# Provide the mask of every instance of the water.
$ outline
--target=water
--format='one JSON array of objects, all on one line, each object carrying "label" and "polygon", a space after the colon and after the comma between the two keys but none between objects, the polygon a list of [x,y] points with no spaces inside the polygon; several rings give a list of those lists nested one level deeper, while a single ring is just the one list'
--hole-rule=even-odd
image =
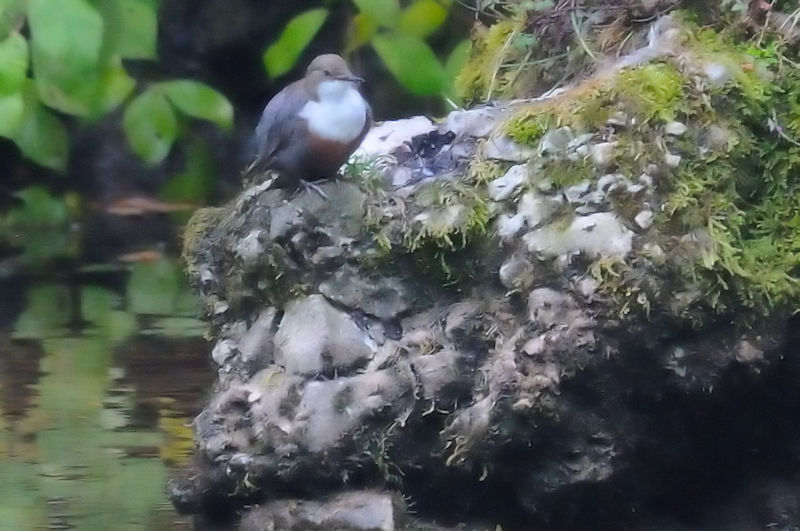
[{"label": "water", "polygon": [[214,376],[208,361],[209,344],[203,339],[204,325],[197,318],[198,306],[174,260],[161,258],[128,266],[87,269],[62,276],[31,278],[17,277],[0,280],[0,479],[0,529],[171,530],[189,529],[189,522],[175,513],[163,488],[171,470],[184,464],[192,453],[191,419],[199,412]]}]

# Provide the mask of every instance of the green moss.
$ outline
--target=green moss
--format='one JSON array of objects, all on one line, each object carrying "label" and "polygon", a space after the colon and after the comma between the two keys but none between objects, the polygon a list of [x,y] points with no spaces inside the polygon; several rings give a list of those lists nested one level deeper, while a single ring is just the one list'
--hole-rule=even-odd
[{"label": "green moss", "polygon": [[194,212],[184,228],[182,235],[183,242],[182,253],[182,258],[189,272],[192,272],[194,260],[199,250],[202,243],[207,237],[210,232],[218,226],[223,217],[224,210],[220,208],[209,207],[199,209]]},{"label": "green moss", "polygon": [[[779,62],[750,55],[758,63],[752,71],[744,71],[736,65],[727,67],[735,73],[726,85],[707,91],[709,106],[704,118],[709,121],[716,120],[730,137],[726,145],[692,157],[671,180],[662,223],[674,231],[700,228],[707,241],[693,247],[684,241],[674,246],[679,251],[689,246],[688,259],[678,261],[678,270],[684,277],[697,280],[707,302],[718,312],[750,310],[764,315],[777,306],[795,306],[800,292],[800,185],[800,148],[790,136],[798,134],[793,120],[800,97],[800,78],[794,69],[782,69]],[[697,55],[711,54],[716,61],[730,64],[733,58],[741,59],[740,50],[754,45],[726,42],[726,37],[703,30],[695,42],[702,46]],[[755,75],[757,70],[766,66],[769,70],[766,75]],[[776,53],[773,45],[768,45],[769,55]],[[776,129],[785,123],[786,129]]]},{"label": "green moss", "polygon": [[509,45],[515,35],[519,30],[520,24],[510,20],[502,20],[487,28],[480,27],[477,35],[473,38],[470,57],[456,78],[454,85],[457,95],[466,100],[484,100],[491,92],[496,96],[502,95],[512,80],[506,75],[500,74],[500,66],[513,50]]},{"label": "green moss", "polygon": [[464,247],[472,236],[485,234],[489,219],[488,205],[479,192],[471,187],[450,181],[436,181],[420,189],[417,193],[416,203],[423,210],[411,220],[407,231],[404,235],[403,244],[411,252],[428,243],[446,250],[453,250]]},{"label": "green moss", "polygon": [[485,160],[476,160],[471,163],[468,169],[465,182],[477,186],[484,185],[502,176],[510,167],[510,163],[502,163],[497,161]]},{"label": "green moss", "polygon": [[[663,250],[660,256],[639,249],[626,261],[597,260],[589,270],[600,283],[600,291],[618,308],[620,317],[649,315],[655,304],[698,326],[721,314],[743,325],[777,308],[796,309],[800,291],[800,73],[781,55],[788,52],[777,42],[736,41],[738,34],[688,27],[682,57],[629,69],[608,77],[589,79],[562,96],[526,107],[504,125],[505,132],[522,144],[535,145],[554,127],[569,126],[577,133],[602,130],[610,116],[623,111],[633,125],[615,132],[613,140],[617,142],[614,165],[609,169],[634,179],[652,162],[662,166],[662,173],[656,180],[660,206],[649,239]],[[538,171],[561,189],[596,176],[594,168],[586,162],[544,159]],[[630,221],[641,209],[641,199],[622,193],[610,195],[615,210]],[[680,138],[664,137],[660,126],[674,119],[684,120],[691,129]],[[717,85],[709,83],[702,70],[710,64],[723,66],[730,74],[728,82]],[[671,300],[677,292],[693,293],[689,310]],[[666,152],[682,155],[680,166],[673,170],[663,164]],[[667,289],[648,283],[657,276]]]},{"label": "green moss", "polygon": [[642,124],[653,121],[664,122],[674,120],[680,113],[686,102],[685,79],[676,67],[668,63],[655,63],[624,70],[617,75],[591,79],[577,86],[567,94],[548,101],[534,103],[510,119],[503,128],[512,139],[522,144],[535,145],[545,133],[555,127],[566,125],[578,131],[592,130],[603,127],[611,116],[619,112],[636,119],[637,123]]},{"label": "green moss", "polygon": [[564,159],[549,159],[544,163],[538,172],[545,176],[557,187],[562,188],[566,188],[594,178],[593,168],[590,162],[586,159],[580,159],[575,161]]},{"label": "green moss", "polygon": [[533,145],[537,144],[547,131],[560,124],[561,120],[556,114],[549,109],[528,110],[512,118],[505,126],[505,132],[515,141],[522,144]]},{"label": "green moss", "polygon": [[[416,270],[415,276],[435,282],[439,285],[456,285],[476,276],[473,257],[481,255],[473,248],[485,239],[490,218],[489,208],[484,196],[485,186],[475,186],[466,182],[446,181],[442,180],[425,184],[415,193],[413,203],[406,204],[385,194],[373,197],[375,203],[368,208],[368,229],[372,231],[378,252],[364,257],[365,265],[385,270],[386,268],[401,270],[405,274]],[[391,205],[404,205],[394,210]]]},{"label": "green moss", "polygon": [[685,98],[684,87],[685,79],[674,65],[666,63],[654,63],[635,68],[622,71],[611,89],[611,93],[615,95],[622,108],[620,110],[648,121],[654,119],[664,122],[674,120],[680,112],[681,104]]}]

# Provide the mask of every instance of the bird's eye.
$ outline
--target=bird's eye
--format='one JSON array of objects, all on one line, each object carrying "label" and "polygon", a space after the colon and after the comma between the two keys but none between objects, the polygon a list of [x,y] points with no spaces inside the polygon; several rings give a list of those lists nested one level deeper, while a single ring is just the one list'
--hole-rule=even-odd
[{"label": "bird's eye", "polygon": [[324,72],[323,72],[326,76],[330,76],[331,74],[332,73],[328,70],[324,70]]}]

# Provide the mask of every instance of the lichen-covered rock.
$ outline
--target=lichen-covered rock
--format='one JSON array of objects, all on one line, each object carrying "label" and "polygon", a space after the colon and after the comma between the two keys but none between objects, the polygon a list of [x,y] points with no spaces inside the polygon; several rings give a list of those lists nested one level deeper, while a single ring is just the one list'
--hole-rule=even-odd
[{"label": "lichen-covered rock", "polygon": [[[291,531],[328,530],[351,531],[394,531],[399,519],[396,515],[394,500],[391,496],[373,492],[347,492],[325,501],[283,500],[271,502],[249,510],[242,519],[240,530],[245,531],[267,531],[282,530]],[[399,512],[400,518],[404,514]]]},{"label": "lichen-covered rock", "polygon": [[[797,218],[800,156],[785,128],[770,137],[767,123],[786,123],[791,134],[800,133],[794,101],[784,94],[800,94],[799,77],[745,54],[738,42],[669,15],[630,39],[643,45],[592,75],[543,97],[455,113],[438,125],[422,120],[382,124],[381,138],[371,138],[362,176],[321,185],[327,199],[314,192],[249,188],[228,206],[196,214],[184,252],[190,277],[201,295],[217,341],[211,355],[220,368],[219,390],[196,421],[199,491],[180,481],[170,487],[177,505],[197,511],[208,491],[237,510],[260,502],[241,522],[245,529],[337,527],[335,513],[348,518],[342,529],[391,529],[403,526],[389,494],[363,488],[396,491],[412,500],[424,517],[449,521],[462,517],[476,530],[492,519],[510,529],[586,529],[593,513],[613,514],[616,528],[639,529],[632,514],[652,510],[661,491],[660,470],[683,465],[682,454],[708,450],[693,438],[696,412],[722,409],[736,428],[737,382],[753,386],[779,360],[799,294]],[[363,507],[364,496],[374,496],[374,507]],[[611,507],[621,495],[626,508]]]}]

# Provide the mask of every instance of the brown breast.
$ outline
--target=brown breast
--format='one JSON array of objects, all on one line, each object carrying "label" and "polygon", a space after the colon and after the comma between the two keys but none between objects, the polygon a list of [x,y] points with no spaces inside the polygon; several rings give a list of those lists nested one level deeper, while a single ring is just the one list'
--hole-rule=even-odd
[{"label": "brown breast", "polygon": [[327,140],[309,133],[309,144],[308,171],[315,177],[332,177],[336,172],[347,160],[357,146],[352,143],[345,144],[334,141]]}]

